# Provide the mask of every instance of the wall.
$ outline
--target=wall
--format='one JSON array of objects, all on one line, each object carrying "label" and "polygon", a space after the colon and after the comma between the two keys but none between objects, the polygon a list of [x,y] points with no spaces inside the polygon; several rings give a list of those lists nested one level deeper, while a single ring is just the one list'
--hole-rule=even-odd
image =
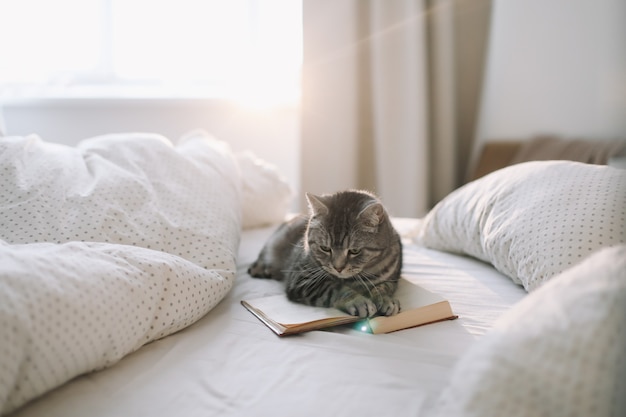
[{"label": "wall", "polygon": [[488,59],[484,85],[481,115],[477,132],[478,147],[483,141],[497,139],[521,139],[540,134],[555,134],[566,137],[597,139],[626,138],[626,2],[622,0],[494,0]]},{"label": "wall", "polygon": [[[3,112],[6,135],[24,135],[35,133],[47,141],[73,145],[82,139],[102,134],[139,131],[159,133],[174,141],[189,131],[200,128],[229,143],[234,151],[251,150],[258,156],[278,167],[288,180],[296,195],[300,195],[299,138],[299,107],[294,105],[271,108],[244,107],[219,99],[123,99],[95,99],[70,98],[66,99],[14,100],[3,103]],[[294,198],[293,210],[298,210],[298,198]]]},{"label": "wall", "polygon": [[[476,135],[475,151],[485,139],[521,139],[544,133],[553,133],[568,137],[611,138],[626,138],[626,0],[494,0],[493,5],[488,55],[480,115]],[[15,101],[5,104],[4,115],[7,134],[39,133],[46,140],[72,144],[83,138],[104,133],[142,130],[160,133],[173,139],[194,128],[202,128],[229,142],[235,150],[251,149],[261,157],[277,165],[285,174],[300,197],[300,178],[308,179],[306,191],[319,192],[329,191],[314,185],[330,183],[339,190],[354,183],[356,173],[347,169],[360,156],[353,152],[355,144],[345,138],[355,137],[355,115],[348,114],[343,124],[326,131],[324,116],[345,105],[340,101],[356,95],[356,81],[348,77],[339,78],[334,75],[334,64],[343,60],[357,61],[348,52],[347,44],[335,38],[332,51],[315,44],[304,54],[326,57],[315,68],[318,81],[328,88],[322,89],[315,85],[304,85],[308,93],[304,108],[314,108],[318,101],[324,100],[323,91],[338,91],[338,101],[329,101],[328,113],[312,115],[301,150],[299,109],[295,107],[267,110],[238,107],[218,100],[67,100]],[[327,3],[329,10],[319,9],[320,13],[310,17],[322,26],[352,10],[357,0]],[[354,20],[340,22],[349,41],[356,28]],[[323,166],[301,167],[302,160],[309,157],[326,162]],[[320,139],[330,136],[336,139],[332,148],[325,147]],[[344,8],[337,13],[331,13],[330,6]],[[304,201],[296,198],[296,206]]]}]

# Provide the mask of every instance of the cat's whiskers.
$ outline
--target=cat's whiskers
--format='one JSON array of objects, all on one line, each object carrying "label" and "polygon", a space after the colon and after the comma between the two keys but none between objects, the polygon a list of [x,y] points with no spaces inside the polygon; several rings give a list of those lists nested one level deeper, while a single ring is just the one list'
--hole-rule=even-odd
[{"label": "cat's whiskers", "polygon": [[325,271],[321,267],[314,265],[305,268],[291,269],[282,269],[281,272],[285,273],[293,273],[302,274],[307,276],[308,280],[313,279],[319,279],[325,277]]},{"label": "cat's whiskers", "polygon": [[354,277],[359,284],[360,284],[368,291],[370,299],[373,299],[374,298],[370,288],[369,287],[366,283],[360,273],[354,276]]},{"label": "cat's whiskers", "polygon": [[325,275],[325,271],[320,267],[315,265],[311,265],[306,268],[302,268],[290,270],[285,269],[281,271],[285,274],[292,273],[305,276],[307,277],[306,281],[307,287],[316,283],[323,279]]},{"label": "cat's whiskers", "polygon": [[[368,273],[364,271],[361,271],[360,273],[355,276],[358,277],[360,283],[367,289],[369,293],[371,298],[374,299],[374,298],[371,291],[372,287],[376,291],[378,298],[382,299],[383,298],[381,293],[377,286],[372,282],[368,276],[368,275],[373,278],[377,278],[374,274]],[[367,282],[371,286],[369,286],[364,282],[367,281]]]},{"label": "cat's whiskers", "polygon": [[304,291],[308,291],[315,288],[319,284],[323,281],[327,274],[320,268],[312,274],[308,276],[308,279],[304,280],[300,283],[300,286]]}]

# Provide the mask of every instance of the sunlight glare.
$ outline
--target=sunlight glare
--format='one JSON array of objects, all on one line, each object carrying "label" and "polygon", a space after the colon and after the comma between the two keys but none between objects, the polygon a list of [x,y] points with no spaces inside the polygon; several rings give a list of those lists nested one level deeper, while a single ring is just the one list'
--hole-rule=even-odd
[{"label": "sunlight glare", "polygon": [[[23,83],[41,83],[62,81],[70,74],[91,69],[98,65],[99,58],[97,48],[100,44],[100,8],[96,2],[81,0],[57,0],[53,2],[38,0],[0,0],[0,9],[3,13],[3,20],[0,26],[0,51],[2,51],[2,65],[0,65],[0,82]],[[81,17],[68,19],[67,10],[72,10],[72,15]]]},{"label": "sunlight glare", "polygon": [[249,107],[267,107],[296,104],[300,96],[300,74],[302,58],[302,6],[299,0],[56,0],[0,0],[0,6],[5,18],[0,28],[0,49],[3,53],[3,63],[0,67],[0,87],[9,85],[22,86],[32,85],[41,88],[56,86],[67,93],[70,88],[97,88],[101,92],[131,97],[135,94],[156,97],[224,98]]},{"label": "sunlight glare", "polygon": [[[299,97],[299,82],[302,51],[301,38],[301,2],[292,0],[264,0],[251,9],[249,0],[178,0],[174,2],[155,2],[151,0],[114,0],[113,12],[117,23],[115,30],[114,57],[115,72],[124,79],[147,82],[151,81],[168,86],[181,86],[188,90],[195,87],[200,91],[209,91],[246,106],[263,107],[295,103]],[[142,31],[137,31],[137,20],[142,21]],[[146,15],[145,9],[151,9],[150,15]],[[167,31],[163,27],[163,22],[167,22]]]}]

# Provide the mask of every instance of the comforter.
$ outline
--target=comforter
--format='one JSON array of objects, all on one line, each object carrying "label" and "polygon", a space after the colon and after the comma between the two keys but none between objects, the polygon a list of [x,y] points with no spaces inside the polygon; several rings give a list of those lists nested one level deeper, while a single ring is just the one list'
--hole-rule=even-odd
[{"label": "comforter", "polygon": [[182,139],[175,145],[162,136],[151,134],[117,134],[88,139],[73,147],[47,143],[36,136],[0,138],[0,325],[0,414],[10,412],[31,399],[83,373],[110,366],[147,343],[185,328],[214,308],[232,287],[236,271],[235,265],[242,221],[242,200],[255,200],[249,181],[278,181],[270,187],[283,195],[276,210],[247,216],[246,225],[274,221],[284,215],[288,191],[269,169],[256,163],[252,155],[235,156],[225,143],[199,132]]}]

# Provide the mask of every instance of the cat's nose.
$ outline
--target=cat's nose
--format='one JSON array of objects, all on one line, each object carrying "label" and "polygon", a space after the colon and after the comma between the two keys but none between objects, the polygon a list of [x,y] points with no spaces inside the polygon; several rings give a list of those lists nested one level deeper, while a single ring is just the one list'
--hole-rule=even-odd
[{"label": "cat's nose", "polygon": [[335,267],[335,270],[339,273],[341,273],[343,271],[344,267]]}]

